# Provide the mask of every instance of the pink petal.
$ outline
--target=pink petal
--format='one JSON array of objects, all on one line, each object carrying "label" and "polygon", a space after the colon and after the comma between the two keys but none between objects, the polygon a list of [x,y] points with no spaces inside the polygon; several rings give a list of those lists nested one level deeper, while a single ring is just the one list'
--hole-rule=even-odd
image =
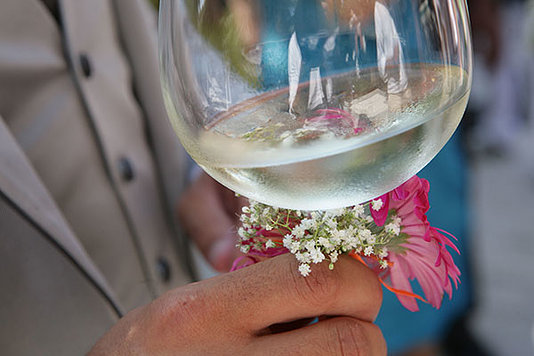
[{"label": "pink petal", "polygon": [[[240,256],[234,261],[230,270],[230,272],[238,270],[254,264],[258,262],[257,260],[252,257],[248,256]],[[244,262],[241,264],[239,263]]]},{"label": "pink petal", "polygon": [[374,200],[381,199],[382,201],[382,206],[378,211],[373,209],[372,207],[372,203],[371,202],[370,211],[376,225],[379,226],[383,226],[385,223],[387,219],[389,211],[389,193],[384,195],[383,195],[376,199]]},{"label": "pink petal", "polygon": [[[407,265],[399,256],[392,256],[391,260],[394,264],[390,269],[390,274],[391,284],[393,288],[400,289],[409,292],[413,291],[410,283],[408,278]],[[409,310],[414,312],[419,310],[416,299],[413,297],[397,295],[397,297],[403,306]]]}]

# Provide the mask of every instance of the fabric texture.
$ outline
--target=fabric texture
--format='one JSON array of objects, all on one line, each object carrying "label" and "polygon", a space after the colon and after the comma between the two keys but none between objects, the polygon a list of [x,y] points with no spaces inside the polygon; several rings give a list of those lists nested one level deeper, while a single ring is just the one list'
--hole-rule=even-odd
[{"label": "fabric texture", "polygon": [[0,258],[5,265],[0,273],[1,300],[0,313],[0,345],[10,354],[83,354],[123,313],[149,302],[165,291],[190,281],[186,243],[173,218],[173,205],[184,187],[187,174],[185,155],[166,117],[159,82],[156,39],[155,15],[144,0],[57,1],[61,22],[61,27],[41,0],[3,0],[0,4],[0,202]]}]

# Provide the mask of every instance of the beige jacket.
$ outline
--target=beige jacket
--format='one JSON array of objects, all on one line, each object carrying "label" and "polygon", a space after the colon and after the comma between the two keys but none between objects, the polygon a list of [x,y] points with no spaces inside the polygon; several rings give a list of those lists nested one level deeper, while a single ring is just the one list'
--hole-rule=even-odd
[{"label": "beige jacket", "polygon": [[170,208],[184,186],[185,160],[183,152],[165,116],[158,79],[155,20],[145,0],[58,0],[63,26],[59,26],[41,0],[0,0],[0,353],[7,355],[70,355],[86,353],[98,338],[126,312],[149,301],[166,290],[188,282],[184,241],[174,228]]}]

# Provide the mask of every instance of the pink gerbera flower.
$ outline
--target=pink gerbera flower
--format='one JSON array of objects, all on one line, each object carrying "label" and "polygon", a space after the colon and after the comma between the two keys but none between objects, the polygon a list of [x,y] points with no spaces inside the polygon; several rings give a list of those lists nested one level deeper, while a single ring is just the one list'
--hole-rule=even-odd
[{"label": "pink gerbera flower", "polygon": [[[429,209],[428,193],[429,189],[428,181],[414,176],[396,189],[376,199],[364,204],[328,212],[303,212],[269,207],[260,203],[251,204],[251,208],[244,208],[241,218],[243,225],[238,232],[241,238],[239,244],[242,252],[247,254],[235,261],[232,270],[238,269],[284,253],[293,253],[300,263],[299,270],[304,277],[311,272],[311,265],[329,259],[331,269],[340,254],[346,253],[373,269],[385,287],[396,294],[403,306],[412,311],[418,311],[417,299],[427,302],[439,309],[445,292],[452,298],[452,284],[458,285],[460,272],[455,264],[447,247],[459,252],[444,231],[430,226],[426,214]],[[422,288],[425,299],[414,293],[411,284],[416,279]]]},{"label": "pink gerbera flower", "polygon": [[446,247],[451,247],[454,251],[459,252],[450,239],[443,235],[441,230],[430,226],[427,220],[426,213],[429,208],[428,196],[429,184],[427,180],[414,176],[401,186],[379,198],[382,204],[379,209],[373,209],[371,203],[371,213],[377,225],[381,226],[385,223],[388,216],[398,216],[401,220],[401,234],[405,234],[406,240],[395,249],[391,249],[388,256],[389,268],[382,274],[382,278],[389,280],[392,288],[396,290],[399,301],[408,309],[412,311],[419,310],[416,300],[417,295],[413,295],[411,281],[416,279],[422,287],[426,300],[435,307],[439,309],[445,291],[452,298],[452,282],[456,288],[459,281],[460,272]]}]

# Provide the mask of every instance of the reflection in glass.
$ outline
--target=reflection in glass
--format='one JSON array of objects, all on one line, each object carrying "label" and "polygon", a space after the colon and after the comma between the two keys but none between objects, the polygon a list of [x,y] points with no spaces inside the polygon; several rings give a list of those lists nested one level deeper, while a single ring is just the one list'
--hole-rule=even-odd
[{"label": "reflection in glass", "polygon": [[411,1],[337,0],[163,0],[160,12],[160,31],[162,79],[167,108],[175,130],[189,153],[209,174],[238,193],[272,205],[303,209],[323,209],[351,205],[376,197],[402,183],[428,163],[452,135],[464,111],[470,87],[471,73],[471,48],[465,1],[415,0]]}]

